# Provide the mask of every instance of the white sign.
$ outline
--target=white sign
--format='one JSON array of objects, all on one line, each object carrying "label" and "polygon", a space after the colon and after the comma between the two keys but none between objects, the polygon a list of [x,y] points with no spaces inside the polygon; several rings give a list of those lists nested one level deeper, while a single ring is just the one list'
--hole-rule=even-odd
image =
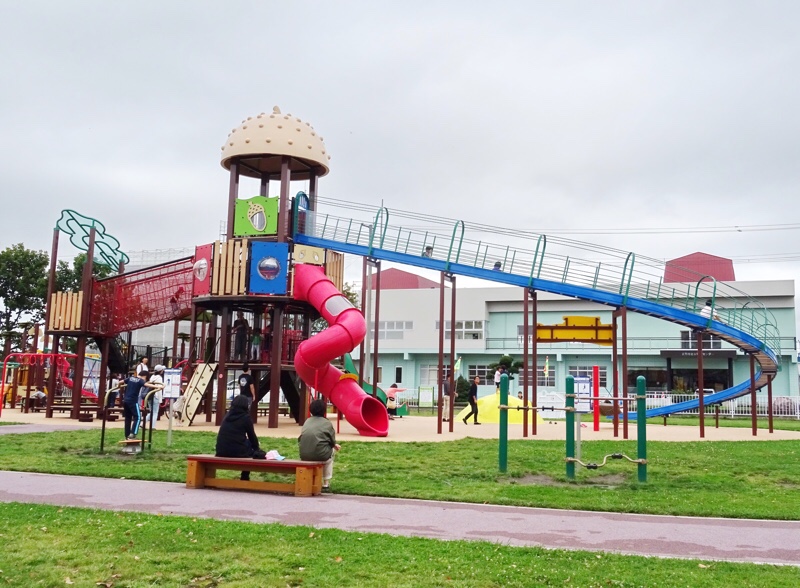
[{"label": "white sign", "polygon": [[419,387],[419,407],[433,407],[434,405],[433,399],[434,391],[433,387]]},{"label": "white sign", "polygon": [[587,413],[591,412],[590,400],[591,398],[591,378],[585,377],[575,377],[575,392],[576,396],[575,403],[575,410],[579,413]]},{"label": "white sign", "polygon": [[162,398],[167,399],[176,399],[180,397],[182,370],[181,368],[166,369],[163,376],[164,382],[164,389],[162,393]]}]

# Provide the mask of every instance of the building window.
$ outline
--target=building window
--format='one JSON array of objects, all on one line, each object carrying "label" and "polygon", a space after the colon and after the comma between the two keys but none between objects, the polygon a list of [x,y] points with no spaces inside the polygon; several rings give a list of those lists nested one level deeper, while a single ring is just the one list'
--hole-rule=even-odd
[{"label": "building window", "polygon": [[[576,378],[582,377],[585,378],[591,378],[593,373],[593,366],[568,366],[568,374]],[[607,368],[603,366],[599,366],[599,387],[607,387]]]},{"label": "building window", "polygon": [[396,366],[395,369],[395,383],[399,383],[398,384],[402,383],[403,371],[403,370],[402,366]]},{"label": "building window", "polygon": [[[537,367],[537,386],[544,386],[553,387],[556,385],[555,370],[550,366],[546,377],[544,373],[544,366],[542,365]],[[523,386],[523,372],[526,371],[521,369],[518,380],[520,386]],[[530,370],[528,370],[529,386],[532,381]]]},{"label": "building window", "polygon": [[[457,340],[480,340],[484,338],[484,320],[461,320],[455,322],[455,336]],[[450,340],[451,321],[447,320],[445,323],[445,338]],[[438,332],[440,325],[440,321],[435,321],[435,328]]]},{"label": "building window", "polygon": [[400,340],[404,339],[404,332],[407,331],[413,330],[413,321],[379,321],[378,326],[378,336],[379,340]]},{"label": "building window", "polygon": [[[436,386],[439,380],[437,377],[439,364],[434,364],[432,365],[420,365],[420,375],[419,386]],[[443,365],[443,371],[446,378],[450,373],[450,365]]]},{"label": "building window", "polygon": [[468,365],[468,378],[469,382],[473,382],[476,376],[480,378],[480,385],[487,385],[493,382],[494,371],[489,369],[488,365]]},{"label": "building window", "polygon": [[[681,349],[697,349],[697,341],[695,331],[681,331]],[[703,349],[721,349],[721,339],[713,334],[705,333],[703,337]]]}]

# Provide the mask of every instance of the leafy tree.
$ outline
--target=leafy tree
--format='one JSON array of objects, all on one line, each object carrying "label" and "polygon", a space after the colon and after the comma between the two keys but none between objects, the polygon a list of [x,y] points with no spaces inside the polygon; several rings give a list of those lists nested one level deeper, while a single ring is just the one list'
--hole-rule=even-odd
[{"label": "leafy tree", "polygon": [[[350,283],[344,283],[342,290],[342,294],[349,300],[354,307],[359,308],[359,292],[355,289],[355,285]],[[311,332],[314,334],[318,333],[325,329],[329,326],[325,318],[319,317],[312,322]]]},{"label": "leafy tree", "polygon": [[[77,292],[81,290],[83,271],[87,258],[87,253],[79,253],[73,260],[71,265],[64,261],[59,261],[56,270],[56,282],[55,291],[65,291]],[[105,265],[94,263],[92,267],[92,273],[95,278],[102,278],[107,277],[115,273],[115,270]]]},{"label": "leafy tree", "polygon": [[50,258],[46,252],[26,249],[21,242],[0,252],[0,337],[3,341],[3,351],[5,356],[15,348],[19,348],[22,335],[20,329],[21,323],[30,323],[40,321],[44,315],[47,286],[47,270]]},{"label": "leafy tree", "polygon": [[500,365],[506,366],[505,367],[510,380],[515,380],[514,375],[518,374],[524,363],[520,360],[515,361],[513,357],[509,355],[502,355],[497,362],[488,365],[490,371],[495,372]]},{"label": "leafy tree", "polygon": [[463,376],[459,375],[456,384],[456,401],[463,398],[465,399],[467,397],[470,386],[470,382]]}]

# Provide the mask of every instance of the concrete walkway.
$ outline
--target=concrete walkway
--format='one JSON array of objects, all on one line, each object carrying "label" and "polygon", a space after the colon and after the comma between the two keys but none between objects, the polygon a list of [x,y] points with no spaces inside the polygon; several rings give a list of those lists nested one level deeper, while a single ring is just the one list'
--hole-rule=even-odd
[{"label": "concrete walkway", "polygon": [[606,551],[627,554],[800,565],[800,522],[635,515],[369,497],[333,495],[308,498],[207,489],[190,491],[183,484],[0,471],[0,502],[22,502],[244,521],[333,528],[357,532],[371,532],[449,540],[483,540],[507,545]]},{"label": "concrete walkway", "polygon": [[[339,495],[305,498],[215,490],[188,490],[182,484],[0,471],[0,502],[14,501],[104,509],[277,523],[440,539],[482,540],[510,545],[593,550],[656,556],[786,564],[800,566],[800,521],[773,521],[662,516],[576,511]],[[465,437],[498,438],[497,425],[472,426],[454,422],[454,433],[437,434],[435,418],[415,416],[394,421],[390,437],[383,439],[361,437],[346,423],[341,423],[339,441],[448,441]],[[3,410],[2,421],[25,424],[0,426],[0,435],[100,427],[99,421],[88,424],[64,418],[43,419],[43,415]],[[727,441],[800,439],[800,431],[760,431],[754,438],[749,429],[707,429],[707,440]],[[668,441],[699,440],[697,427],[648,425],[648,438]],[[300,428],[289,419],[281,419],[279,429],[257,426],[259,437],[296,437]],[[539,435],[530,439],[564,439],[564,424],[546,422],[539,425]],[[610,423],[604,423],[600,433],[584,430],[584,440],[614,438]],[[188,430],[216,431],[216,427],[200,422]],[[119,422],[109,424],[109,436],[121,434]],[[523,438],[518,427],[510,429],[510,438]],[[137,501],[125,500],[134,495]]]}]

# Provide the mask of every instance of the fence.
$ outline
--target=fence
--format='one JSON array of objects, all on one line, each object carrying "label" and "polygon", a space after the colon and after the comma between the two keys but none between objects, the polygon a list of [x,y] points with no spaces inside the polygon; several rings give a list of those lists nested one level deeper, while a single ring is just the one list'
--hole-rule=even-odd
[{"label": "fence", "polygon": [[[563,393],[553,392],[540,393],[536,396],[538,406],[551,409],[541,411],[543,418],[564,419],[565,397]],[[773,396],[773,417],[800,420],[800,397],[792,396]],[[751,418],[751,404],[749,396],[743,396],[720,404],[720,416],[724,418]],[[647,392],[646,410],[697,399],[697,394],[671,394],[660,392]],[[405,404],[411,409],[420,410],[436,408],[437,391],[433,389],[433,404],[420,403],[420,389],[410,388],[396,394],[398,404]],[[758,395],[756,402],[757,417],[768,417],[768,402],[766,396]],[[705,414],[713,416],[716,412],[716,405],[705,406]],[[699,415],[699,408],[675,414],[690,415]],[[423,396],[430,391],[431,387],[422,387]],[[631,398],[635,398],[635,390],[628,393]],[[601,397],[605,394],[601,391]]]}]

